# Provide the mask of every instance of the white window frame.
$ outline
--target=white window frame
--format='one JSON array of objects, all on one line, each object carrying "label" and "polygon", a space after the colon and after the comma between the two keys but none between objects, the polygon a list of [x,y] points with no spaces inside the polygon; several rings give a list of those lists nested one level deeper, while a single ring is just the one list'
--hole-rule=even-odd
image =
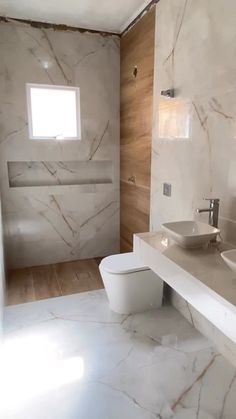
[{"label": "white window frame", "polygon": [[[29,138],[32,140],[57,140],[55,141],[81,140],[81,127],[80,104],[80,91],[79,87],[75,87],[59,85],[35,84],[37,83],[27,83],[26,86],[27,106],[28,116]],[[32,108],[31,97],[31,88],[51,89],[60,90],[70,90],[75,92],[76,96],[76,111],[77,121],[76,119],[77,125],[77,137],[67,137],[60,139],[54,136],[52,137],[48,136],[42,137],[44,136],[34,136],[33,134],[32,111],[31,113]]]}]

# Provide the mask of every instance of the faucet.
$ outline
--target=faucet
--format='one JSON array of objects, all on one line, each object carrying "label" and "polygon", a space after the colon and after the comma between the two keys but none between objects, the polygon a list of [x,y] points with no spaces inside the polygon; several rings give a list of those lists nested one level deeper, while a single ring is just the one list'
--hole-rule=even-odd
[{"label": "faucet", "polygon": [[198,214],[205,212],[209,212],[209,223],[210,225],[215,227],[218,228],[218,223],[219,209],[220,199],[205,198],[205,200],[210,202],[210,207],[208,208],[199,209],[199,208],[196,210]]}]

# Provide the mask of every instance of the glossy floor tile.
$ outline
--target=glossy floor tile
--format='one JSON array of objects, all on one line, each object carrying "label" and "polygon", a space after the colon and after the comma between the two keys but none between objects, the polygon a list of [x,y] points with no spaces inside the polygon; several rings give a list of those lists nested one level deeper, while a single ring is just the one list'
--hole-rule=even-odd
[{"label": "glossy floor tile", "polygon": [[8,419],[161,419],[235,419],[236,403],[235,397],[236,387],[236,369],[217,352],[212,343],[201,335],[171,306],[164,306],[160,309],[141,314],[126,316],[116,315],[110,311],[104,290],[100,290],[9,307],[5,311],[5,342],[3,350],[1,373],[2,384],[1,395],[1,418]]}]

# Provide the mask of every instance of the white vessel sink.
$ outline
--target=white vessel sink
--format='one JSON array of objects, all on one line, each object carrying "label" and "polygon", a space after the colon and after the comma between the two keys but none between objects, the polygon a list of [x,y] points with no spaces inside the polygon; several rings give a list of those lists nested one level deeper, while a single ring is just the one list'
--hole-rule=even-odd
[{"label": "white vessel sink", "polygon": [[227,251],[221,253],[221,255],[225,262],[231,270],[236,272],[236,249],[231,250]]},{"label": "white vessel sink", "polygon": [[173,240],[182,247],[187,248],[193,248],[200,247],[212,240],[215,239],[220,232],[220,230],[207,224],[199,222],[193,221],[181,221],[177,222],[172,222],[163,224],[162,227]]}]

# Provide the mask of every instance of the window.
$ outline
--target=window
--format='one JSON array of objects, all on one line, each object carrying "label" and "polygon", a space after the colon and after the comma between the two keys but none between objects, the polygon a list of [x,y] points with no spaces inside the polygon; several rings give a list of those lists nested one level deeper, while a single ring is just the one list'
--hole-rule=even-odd
[{"label": "window", "polygon": [[81,139],[80,119],[80,95],[79,88],[74,87],[58,86],[34,84],[27,84],[28,119],[29,123],[29,131],[30,139],[45,139],[68,140],[77,140]]}]

